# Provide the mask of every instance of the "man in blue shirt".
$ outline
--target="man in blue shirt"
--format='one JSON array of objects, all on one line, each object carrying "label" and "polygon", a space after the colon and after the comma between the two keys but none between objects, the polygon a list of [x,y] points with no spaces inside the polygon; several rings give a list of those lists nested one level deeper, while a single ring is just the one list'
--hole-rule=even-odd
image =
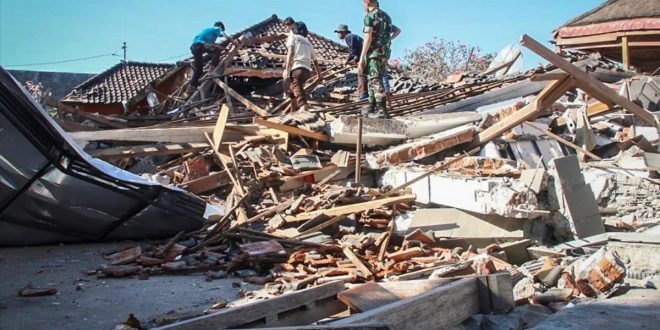
[{"label": "man in blue shirt", "polygon": [[219,64],[219,56],[221,47],[215,43],[217,38],[224,37],[229,40],[232,40],[225,32],[223,23],[219,21],[212,26],[204,29],[194,37],[193,42],[190,49],[194,59],[194,71],[190,83],[191,87],[197,87],[199,84],[199,79],[201,76],[203,71],[204,63],[210,59],[211,61],[211,65],[215,67]]},{"label": "man in blue shirt", "polygon": [[[364,41],[362,37],[352,33],[345,24],[340,24],[334,32],[336,33],[339,39],[344,40],[348,48],[349,53],[345,61],[345,65],[353,64],[356,65],[359,61]],[[360,101],[368,99],[367,78],[363,72],[358,72],[358,101]],[[383,83],[389,100],[390,89],[388,70],[385,70],[383,77]],[[401,30],[395,26],[392,26],[393,29],[392,34],[392,40],[400,34]]]}]

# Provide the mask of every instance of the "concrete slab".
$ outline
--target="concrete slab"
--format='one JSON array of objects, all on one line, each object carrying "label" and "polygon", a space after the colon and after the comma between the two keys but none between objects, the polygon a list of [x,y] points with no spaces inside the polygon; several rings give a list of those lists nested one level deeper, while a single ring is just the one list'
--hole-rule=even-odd
[{"label": "concrete slab", "polygon": [[660,308],[660,291],[652,289],[633,289],[624,295],[606,300],[600,300],[577,304],[571,308],[565,308],[552,315],[549,319],[533,328],[537,330],[578,329],[656,329],[658,325],[658,312]]},{"label": "concrete slab", "polygon": [[433,231],[436,237],[453,238],[524,238],[523,227],[525,220],[504,217],[496,215],[483,215],[467,212],[452,208],[436,208],[434,209],[419,209],[415,211],[411,224],[408,230],[410,233],[416,229],[420,229],[424,232],[429,231]]},{"label": "concrete slab", "polygon": [[[542,214],[535,193],[526,186],[521,180],[503,177],[494,177],[488,178],[484,177],[450,176],[441,172],[430,176],[419,183],[411,186],[411,189],[420,201],[426,203],[426,196],[428,196],[428,202],[441,206],[457,208],[463,210],[483,214],[497,214],[505,217],[533,219]],[[425,168],[421,166],[399,168],[393,167],[386,171],[380,181],[380,186],[396,186],[402,184],[401,179],[410,180],[423,172]]]},{"label": "concrete slab", "polygon": [[554,177],[554,186],[560,214],[569,222],[572,233],[577,238],[587,237],[599,234],[605,232],[599,209],[590,186],[586,183],[579,166],[576,155],[553,159],[551,163],[552,172]]},{"label": "concrete slab", "polygon": [[370,168],[377,169],[398,164],[422,159],[460,144],[470,142],[473,140],[476,129],[475,125],[466,125],[451,129],[415,140],[411,142],[398,145],[382,151],[370,153],[365,155]]}]

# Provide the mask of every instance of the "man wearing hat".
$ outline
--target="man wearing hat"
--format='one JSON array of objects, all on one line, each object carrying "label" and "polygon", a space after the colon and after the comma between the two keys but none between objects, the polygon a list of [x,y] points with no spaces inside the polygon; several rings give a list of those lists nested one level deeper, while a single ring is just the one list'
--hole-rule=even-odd
[{"label": "man wearing hat", "polygon": [[[349,53],[345,61],[345,65],[352,64],[358,64],[363,45],[363,38],[351,32],[346,24],[339,24],[336,30],[334,31],[337,35],[339,39],[344,40],[348,48]],[[368,98],[367,81],[366,75],[359,68],[358,77],[358,101],[364,100]]]}]

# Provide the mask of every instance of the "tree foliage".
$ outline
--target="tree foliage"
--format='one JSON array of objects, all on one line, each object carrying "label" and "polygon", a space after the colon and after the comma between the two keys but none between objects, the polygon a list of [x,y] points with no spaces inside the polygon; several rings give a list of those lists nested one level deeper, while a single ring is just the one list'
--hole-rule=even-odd
[{"label": "tree foliage", "polygon": [[438,83],[444,81],[450,74],[460,72],[482,72],[486,69],[493,58],[495,54],[482,54],[482,50],[478,47],[472,47],[459,41],[448,41],[438,38],[434,39],[412,50],[406,50],[404,54],[402,68],[405,74],[410,77],[415,78],[428,83]]}]

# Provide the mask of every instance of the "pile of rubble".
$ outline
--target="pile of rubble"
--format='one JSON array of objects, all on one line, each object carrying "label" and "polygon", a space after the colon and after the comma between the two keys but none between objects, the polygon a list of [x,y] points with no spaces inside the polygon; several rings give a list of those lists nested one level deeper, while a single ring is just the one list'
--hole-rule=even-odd
[{"label": "pile of rubble", "polygon": [[[658,89],[657,79],[636,77],[608,85],[524,35],[523,44],[553,64],[520,76],[498,79],[468,74],[453,83],[417,87],[402,81],[392,101],[392,120],[358,118],[359,101],[328,105],[328,94],[321,91],[311,112],[289,112],[290,102],[252,93],[240,93],[230,87],[223,69],[238,56],[239,46],[228,50],[219,66],[208,73],[199,89],[185,95],[183,85],[162,110],[173,117],[151,126],[68,133],[69,138],[84,146],[87,153],[177,191],[185,190],[208,205],[204,220],[196,230],[185,230],[164,241],[158,241],[107,254],[107,263],[89,273],[101,277],[148,276],[202,272],[210,281],[233,274],[250,283],[265,285],[262,292],[243,294],[259,305],[252,319],[235,320],[241,306],[174,324],[172,329],[202,325],[237,327],[265,318],[265,325],[276,325],[298,309],[321,309],[321,300],[337,296],[331,308],[289,324],[310,324],[349,308],[358,314],[334,322],[344,324],[400,323],[386,318],[411,308],[427,321],[454,327],[475,314],[506,310],[522,304],[543,304],[557,310],[577,298],[607,296],[622,286],[631,262],[608,243],[613,240],[658,243],[645,235],[657,232],[659,215],[658,115],[640,107],[648,91],[631,93],[631,81],[641,81]],[[341,89],[349,68],[327,65],[325,91]],[[454,320],[448,315],[442,322],[419,306],[439,296],[457,301],[440,304],[438,314],[459,313]],[[105,126],[113,120],[87,113],[84,118]],[[459,111],[456,104],[463,102],[477,103],[476,111]],[[243,48],[264,41],[256,37],[239,39]],[[496,92],[509,98],[483,102]],[[314,80],[305,88],[311,92],[319,84]],[[644,269],[645,275],[657,275],[657,269]],[[529,85],[541,86],[529,93]]]}]

